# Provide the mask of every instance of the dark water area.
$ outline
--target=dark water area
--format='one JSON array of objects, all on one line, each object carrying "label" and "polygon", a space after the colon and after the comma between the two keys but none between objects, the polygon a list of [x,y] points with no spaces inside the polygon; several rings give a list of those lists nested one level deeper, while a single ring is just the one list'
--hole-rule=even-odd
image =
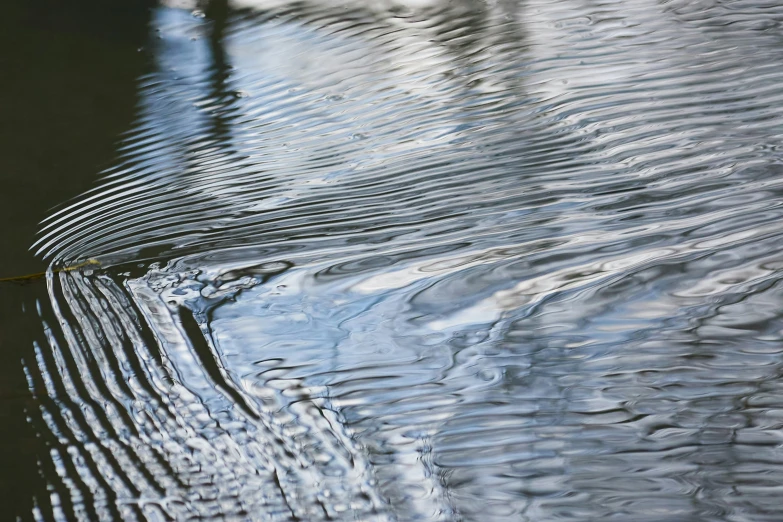
[{"label": "dark water area", "polygon": [[156,5],[85,2],[76,9],[54,2],[10,5],[2,22],[2,83],[2,204],[6,245],[0,278],[48,270],[43,278],[1,282],[0,484],[8,513],[25,520],[153,520],[780,521],[783,460],[783,316],[783,156],[783,3],[759,1],[473,1],[299,2],[251,0],[197,4],[174,0]]},{"label": "dark water area", "polygon": [[[30,251],[42,221],[52,210],[94,186],[98,172],[114,162],[116,138],[132,124],[137,102],[136,78],[147,70],[151,60],[137,51],[148,39],[149,12],[142,2],[115,2],[113,9],[105,9],[101,2],[79,0],[71,2],[29,0],[3,2],[0,8],[0,187],[0,221],[2,225],[2,254],[0,258],[0,279],[45,271],[47,263]],[[46,399],[32,394],[24,367],[35,362],[34,342],[45,340],[35,306],[48,301],[45,279],[31,279],[24,284],[0,282],[0,495],[2,520],[31,519],[35,502],[47,502],[50,479],[45,475],[53,471],[44,425],[39,424],[41,401]]]}]

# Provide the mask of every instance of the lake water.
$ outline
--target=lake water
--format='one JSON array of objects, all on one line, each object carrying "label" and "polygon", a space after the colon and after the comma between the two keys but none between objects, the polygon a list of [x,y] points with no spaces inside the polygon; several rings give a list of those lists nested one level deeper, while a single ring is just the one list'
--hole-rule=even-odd
[{"label": "lake water", "polygon": [[[20,517],[48,520],[184,520],[779,521],[783,480],[783,3],[767,1],[420,0],[350,1],[216,0],[206,7],[179,1],[97,16],[76,29],[69,23],[43,24],[41,11],[19,15],[31,43],[61,38],[32,58],[50,66],[20,77],[58,92],[56,49],[87,34],[64,78],[84,78],[51,113],[50,135],[35,137],[39,125],[12,134],[41,146],[7,152],[55,194],[33,188],[6,196],[13,208],[32,205],[18,226],[30,229],[15,242],[32,250],[2,268],[21,273],[33,257],[51,268],[42,281],[3,283],[5,372],[16,377],[5,393],[4,458],[13,464],[1,479]],[[55,143],[77,157],[61,175]]]}]

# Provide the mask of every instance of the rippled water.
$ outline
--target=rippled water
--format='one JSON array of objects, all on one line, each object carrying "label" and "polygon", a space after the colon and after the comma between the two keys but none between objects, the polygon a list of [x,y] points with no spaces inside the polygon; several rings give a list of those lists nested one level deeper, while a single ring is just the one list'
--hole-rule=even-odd
[{"label": "rippled water", "polygon": [[44,518],[285,520],[756,521],[781,519],[783,419],[783,284],[783,3],[763,1],[477,1],[302,2],[240,0],[203,11],[162,6],[154,11],[149,48],[156,69],[139,80],[140,101],[134,126],[119,145],[120,159],[93,189],[44,221],[35,250],[58,267],[93,258],[102,263],[49,274],[51,318],[40,312],[48,337],[27,372],[38,393],[50,397],[36,414],[53,434],[50,499],[38,499],[37,513]]}]

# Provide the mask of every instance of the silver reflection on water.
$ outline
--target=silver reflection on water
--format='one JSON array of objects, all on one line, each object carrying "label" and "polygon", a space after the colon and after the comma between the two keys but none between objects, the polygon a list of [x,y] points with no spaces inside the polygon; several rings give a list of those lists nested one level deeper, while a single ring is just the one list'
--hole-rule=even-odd
[{"label": "silver reflection on water", "polygon": [[53,399],[39,414],[68,451],[52,450],[53,468],[53,519],[142,519],[311,520],[744,521],[779,520],[783,468],[781,426],[783,215],[783,52],[783,7],[774,2],[536,1],[296,2],[242,0],[221,11],[160,7],[154,15],[154,72],[140,79],[137,123],[119,145],[120,159],[95,189],[45,221],[36,250],[55,263],[96,257],[102,269],[54,273],[48,284],[57,324],[46,324],[50,345],[38,347],[38,368]]}]

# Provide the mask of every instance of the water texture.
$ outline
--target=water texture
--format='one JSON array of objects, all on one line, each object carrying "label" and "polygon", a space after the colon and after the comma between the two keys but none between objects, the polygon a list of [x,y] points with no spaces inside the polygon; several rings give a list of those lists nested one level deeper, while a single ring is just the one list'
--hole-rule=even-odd
[{"label": "water texture", "polygon": [[34,414],[50,433],[50,498],[37,499],[36,517],[66,520],[177,520],[752,521],[781,521],[783,477],[783,284],[783,3],[763,1],[550,0],[334,2],[236,1],[203,9],[175,3],[155,8],[148,49],[156,67],[138,81],[140,100],[134,126],[118,144],[120,158],[91,190],[46,219],[34,250],[56,267],[94,258],[102,265],[49,273],[49,303],[41,303],[46,338],[27,370],[34,393],[48,398]]}]

